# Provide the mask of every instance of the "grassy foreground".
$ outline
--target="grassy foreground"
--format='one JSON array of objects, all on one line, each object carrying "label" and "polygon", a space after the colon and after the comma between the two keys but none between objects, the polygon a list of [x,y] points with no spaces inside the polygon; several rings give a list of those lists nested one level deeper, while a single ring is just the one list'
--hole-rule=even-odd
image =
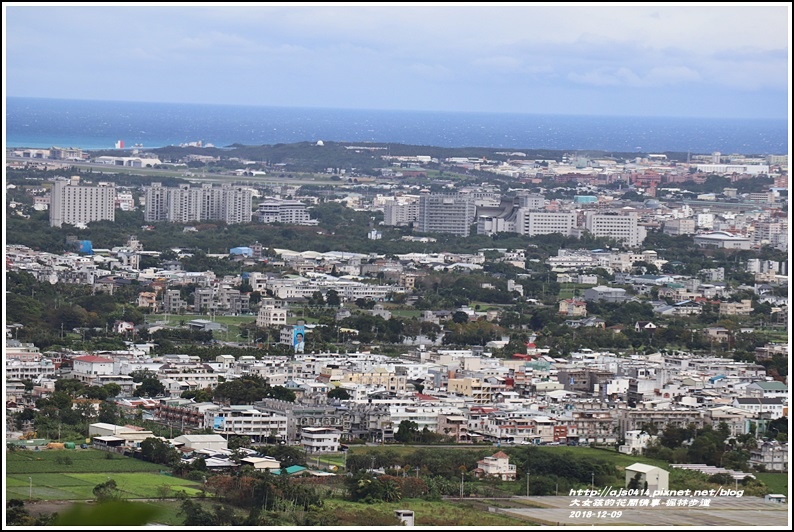
[{"label": "grassy foreground", "polygon": [[405,499],[399,502],[389,503],[368,504],[329,499],[324,502],[326,508],[330,509],[339,521],[335,526],[364,526],[393,525],[394,510],[414,510],[414,526],[493,526],[512,527],[536,524],[528,521],[497,513],[490,513],[482,504],[466,501],[427,501],[419,499]]}]

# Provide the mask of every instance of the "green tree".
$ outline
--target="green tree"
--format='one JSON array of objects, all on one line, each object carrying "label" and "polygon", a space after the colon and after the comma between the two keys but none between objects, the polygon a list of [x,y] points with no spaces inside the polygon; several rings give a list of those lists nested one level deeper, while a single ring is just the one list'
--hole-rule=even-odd
[{"label": "green tree", "polygon": [[120,491],[118,490],[116,481],[110,478],[108,481],[96,485],[92,490],[97,502],[106,502],[120,499]]},{"label": "green tree", "polygon": [[350,395],[346,389],[340,387],[336,387],[328,392],[327,397],[330,399],[348,400],[352,397]]},{"label": "green tree", "polygon": [[342,304],[338,292],[335,290],[331,289],[326,292],[326,305],[333,307],[338,307]]},{"label": "green tree", "polygon": [[213,390],[210,388],[202,388],[204,389],[192,390],[187,390],[181,393],[180,398],[192,399],[197,403],[206,402],[211,402],[213,395]]},{"label": "green tree", "polygon": [[469,316],[466,312],[460,311],[455,311],[452,316],[452,320],[454,323],[461,324],[467,323],[469,320]]},{"label": "green tree", "polygon": [[116,397],[120,394],[122,390],[121,386],[116,383],[108,383],[102,386],[104,388],[108,398]]},{"label": "green tree", "polygon": [[148,397],[152,398],[164,395],[166,391],[164,386],[156,376],[155,374],[148,370],[141,371],[134,371],[129,374],[133,378],[134,382],[138,382],[142,383],[135,389],[135,394],[144,397]]},{"label": "green tree", "polygon": [[207,511],[199,502],[195,502],[190,499],[185,499],[181,504],[178,515],[184,515],[184,526],[212,526],[216,525],[215,518],[212,513]]},{"label": "green tree", "polygon": [[250,438],[243,436],[233,435],[228,437],[227,442],[227,448],[231,450],[235,450],[242,447],[248,447],[251,442]]},{"label": "green tree", "polygon": [[179,461],[179,453],[171,446],[158,438],[149,437],[143,440],[140,446],[142,458],[150,462],[167,465],[173,465]]},{"label": "green tree", "polygon": [[100,423],[117,424],[121,418],[121,414],[118,406],[114,403],[110,401],[103,401],[99,406],[99,413],[98,420]]},{"label": "green tree", "polygon": [[408,443],[417,441],[419,434],[418,425],[416,422],[409,420],[402,420],[399,425],[397,433],[395,435],[395,440],[402,443]]}]

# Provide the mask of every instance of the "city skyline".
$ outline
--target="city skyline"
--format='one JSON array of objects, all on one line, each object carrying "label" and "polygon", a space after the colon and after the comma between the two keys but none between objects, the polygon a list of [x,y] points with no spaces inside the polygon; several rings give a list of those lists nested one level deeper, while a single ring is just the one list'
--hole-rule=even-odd
[{"label": "city skyline", "polygon": [[261,106],[641,116],[676,116],[782,118],[788,116],[789,85],[790,4],[779,3],[694,6],[647,4],[626,6],[561,4],[361,5],[242,4],[233,6],[206,4],[182,6],[133,5],[57,7],[4,3],[4,75],[6,96],[127,101],[203,103]]}]

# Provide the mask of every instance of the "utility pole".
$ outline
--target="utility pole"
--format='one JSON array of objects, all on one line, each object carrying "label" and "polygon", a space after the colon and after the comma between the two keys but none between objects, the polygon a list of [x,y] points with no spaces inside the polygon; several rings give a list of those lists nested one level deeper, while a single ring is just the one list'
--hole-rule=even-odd
[{"label": "utility pole", "polygon": [[594,472],[591,472],[591,489],[594,488]]},{"label": "utility pole", "polygon": [[32,477],[29,476],[29,500],[32,500]]},{"label": "utility pole", "polygon": [[529,478],[530,472],[528,467],[526,475],[526,496],[529,497]]}]

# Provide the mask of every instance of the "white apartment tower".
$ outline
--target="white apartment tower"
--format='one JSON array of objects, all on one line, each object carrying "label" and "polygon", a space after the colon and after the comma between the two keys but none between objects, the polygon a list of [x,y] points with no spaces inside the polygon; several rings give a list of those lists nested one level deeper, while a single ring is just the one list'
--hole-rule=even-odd
[{"label": "white apartment tower", "polygon": [[96,221],[104,220],[115,221],[115,202],[116,194],[115,185],[111,183],[100,182],[97,186],[81,186],[79,176],[75,176],[68,180],[60,177],[54,181],[50,193],[50,227],[60,227],[64,224],[84,224]]},{"label": "white apartment tower", "polygon": [[533,210],[540,210],[544,209],[545,205],[545,196],[538,194],[517,194],[518,204],[519,207],[528,209]]},{"label": "white apartment tower", "polygon": [[638,224],[637,212],[617,213],[619,212],[601,213],[593,211],[589,211],[585,213],[585,229],[593,235],[597,237],[606,237],[613,238],[620,241],[627,246],[632,247],[637,247],[643,242],[646,236],[646,229]]},{"label": "white apartment tower", "polygon": [[165,221],[169,222],[186,223],[197,221],[220,220],[229,224],[248,223],[251,219],[251,202],[252,194],[249,189],[225,184],[220,187],[214,187],[210,184],[203,185],[199,188],[194,188],[187,185],[181,185],[177,187],[164,187],[159,183],[154,183],[146,191],[146,200],[145,221],[150,222]]},{"label": "white apartment tower", "polygon": [[391,226],[406,226],[413,222],[417,221],[419,216],[419,204],[418,197],[405,198],[400,196],[400,198],[386,201],[384,205],[384,225]]},{"label": "white apartment tower", "polygon": [[450,233],[465,237],[469,236],[470,226],[475,221],[476,207],[473,198],[467,195],[421,194],[419,202],[419,215],[416,228],[418,232],[431,233],[435,232],[442,233]]},{"label": "white apartment tower", "polygon": [[754,233],[754,243],[758,245],[769,244],[776,241],[775,236],[783,233],[786,225],[779,222],[765,221],[755,222]]},{"label": "white apartment tower", "polygon": [[568,237],[570,232],[576,225],[576,212],[550,212],[540,211],[538,212],[523,208],[518,210],[516,221],[516,232],[522,235],[531,236],[554,233],[560,233]]}]

